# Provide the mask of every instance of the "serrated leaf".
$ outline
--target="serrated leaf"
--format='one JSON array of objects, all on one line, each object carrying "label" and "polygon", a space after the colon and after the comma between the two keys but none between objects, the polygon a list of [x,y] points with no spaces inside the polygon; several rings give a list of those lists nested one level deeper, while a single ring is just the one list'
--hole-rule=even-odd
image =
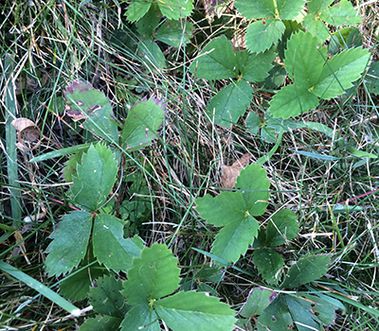
[{"label": "serrated leaf", "polygon": [[263,52],[267,50],[278,43],[283,34],[285,30],[285,26],[283,22],[279,20],[269,20],[265,21],[261,20],[251,23],[248,27],[246,33],[246,46],[248,50],[255,53],[259,53]]},{"label": "serrated leaf", "polygon": [[198,77],[210,80],[218,80],[236,77],[237,73],[235,72],[236,64],[236,55],[233,50],[231,42],[224,36],[216,37],[205,46],[190,66],[190,71]]},{"label": "serrated leaf", "polygon": [[153,0],[133,0],[129,5],[125,14],[127,17],[129,21],[134,22],[140,20],[149,10],[153,2]]},{"label": "serrated leaf", "polygon": [[133,150],[139,149],[149,145],[158,137],[158,131],[162,125],[164,118],[164,113],[161,107],[152,100],[141,102],[136,105],[129,111],[122,133],[122,141],[126,148]]},{"label": "serrated leaf", "polygon": [[244,0],[235,0],[235,6],[240,13],[244,16],[249,19],[255,19],[273,17],[275,16],[275,6],[273,0],[262,0],[258,1]]},{"label": "serrated leaf", "polygon": [[139,20],[135,24],[137,28],[138,33],[146,39],[152,38],[154,34],[154,32],[158,26],[160,22],[162,16],[160,12],[159,7],[154,3],[153,3],[147,13]]},{"label": "serrated leaf", "polygon": [[309,255],[299,259],[289,270],[283,283],[281,287],[284,288],[295,288],[305,284],[309,283],[318,279],[325,275],[328,269],[330,262],[330,257],[326,255]]},{"label": "serrated leaf", "polygon": [[162,69],[166,68],[166,60],[164,55],[157,43],[149,39],[139,40],[137,51],[143,63],[151,70]]},{"label": "serrated leaf", "polygon": [[275,118],[281,118],[285,119],[299,115],[314,108],[318,106],[319,102],[318,98],[313,94],[306,90],[305,88],[297,86],[296,84],[291,84],[293,85],[288,85],[283,88],[272,98],[270,102],[269,113]]},{"label": "serrated leaf", "polygon": [[246,318],[250,318],[257,315],[261,315],[268,306],[272,301],[272,300],[276,298],[276,294],[274,291],[258,287],[257,288],[253,288],[250,292],[248,297],[246,301],[242,307],[240,313],[240,315]]},{"label": "serrated leaf", "polygon": [[291,79],[295,81],[296,84],[306,89],[312,86],[318,82],[325,63],[327,59],[327,52],[326,48],[321,46],[319,40],[309,33],[299,32],[292,35],[287,44],[287,49],[285,52],[285,61],[286,69]]},{"label": "serrated leaf", "polygon": [[253,94],[253,90],[249,83],[242,80],[237,82],[233,82],[218,92],[209,102],[207,106],[207,112],[212,120],[214,117],[214,123],[223,127],[231,127],[232,124],[236,124],[238,120],[246,111],[252,100]]},{"label": "serrated leaf", "polygon": [[265,232],[266,234],[266,244],[270,246],[279,246],[286,243],[286,242],[295,238],[298,234],[299,230],[299,226],[297,222],[297,217],[295,213],[288,209],[283,209],[274,214],[274,215],[268,224]]},{"label": "serrated leaf", "polygon": [[92,216],[88,213],[84,211],[75,211],[63,216],[56,229],[50,236],[53,240],[46,249],[48,255],[45,262],[46,270],[49,276],[58,276],[67,273],[77,266],[84,257],[86,253],[92,226]]},{"label": "serrated leaf", "polygon": [[305,0],[290,0],[292,1],[284,0],[276,0],[277,8],[278,13],[279,11],[279,15],[282,20],[292,20],[296,18],[301,12],[304,7],[305,3]]},{"label": "serrated leaf", "polygon": [[286,304],[285,299],[282,295],[278,295],[280,296],[272,302],[257,319],[257,330],[260,331],[268,331],[266,330],[275,331],[294,330],[295,328],[292,318],[289,312]]},{"label": "serrated leaf", "polygon": [[89,292],[89,298],[95,312],[105,315],[116,317],[123,317],[126,312],[126,306],[124,298],[121,294],[122,287],[122,283],[114,278],[113,276],[105,276],[96,280],[96,287],[91,288]]},{"label": "serrated leaf", "polygon": [[235,321],[234,312],[228,305],[220,302],[217,298],[208,296],[204,293],[190,292],[180,292],[167,298],[162,299],[156,302],[155,308],[160,318],[166,323],[168,327],[174,331],[188,331],[192,330],[205,331],[228,331],[232,330]]},{"label": "serrated leaf", "polygon": [[370,58],[369,50],[360,47],[346,50],[338,54],[326,63],[322,71],[318,82],[312,91],[315,95],[327,100],[338,96],[344,93],[344,91],[352,87],[355,81],[360,78],[368,63]]},{"label": "serrated leaf", "polygon": [[304,19],[303,21],[303,25],[307,32],[309,32],[321,42],[323,42],[328,38],[330,34],[328,29],[326,25],[320,20],[318,16],[312,14],[308,14]]},{"label": "serrated leaf", "polygon": [[169,249],[165,245],[159,244],[154,244],[149,248],[145,248],[142,250],[141,257],[134,259],[132,268],[128,271],[128,279],[124,285],[124,293],[128,300],[128,303],[134,305],[143,304],[148,302],[153,299],[157,299],[170,294],[178,288],[180,277],[179,279],[180,270],[177,266],[178,262]]},{"label": "serrated leaf", "polygon": [[73,176],[76,175],[76,171],[78,164],[80,164],[83,154],[86,151],[80,151],[70,156],[69,160],[66,162],[63,171],[63,176],[66,181],[69,182],[73,181]]},{"label": "serrated leaf", "polygon": [[157,315],[154,310],[153,310],[146,304],[139,304],[141,305],[134,306],[129,310],[125,316],[124,320],[122,322],[120,327],[120,331],[137,331],[135,330],[142,331],[161,331],[159,320]]},{"label": "serrated leaf", "polygon": [[190,15],[193,9],[193,5],[192,0],[158,0],[157,2],[159,7],[162,14],[168,18],[173,20],[177,20],[181,18],[184,18]]},{"label": "serrated leaf", "polygon": [[347,0],[341,0],[341,1],[332,6],[327,8],[321,12],[321,18],[330,24],[335,26],[346,25],[350,25],[359,24],[361,21],[361,19],[357,12],[354,8],[351,2]]},{"label": "serrated leaf", "polygon": [[286,295],[285,298],[287,305],[289,311],[292,317],[293,321],[296,326],[298,331],[304,331],[315,330],[319,330],[319,323],[315,322],[312,316],[311,309],[311,304],[310,302]]},{"label": "serrated leaf", "polygon": [[75,80],[66,87],[64,94],[67,105],[70,108],[65,112],[72,117],[85,118],[83,125],[84,128],[112,143],[118,142],[118,127],[114,119],[111,102],[109,100],[103,92],[96,89],[89,83],[81,80]]},{"label": "serrated leaf", "polygon": [[276,53],[272,51],[268,51],[264,53],[256,54],[250,54],[245,51],[237,53],[237,58],[239,70],[241,75],[243,79],[253,83],[256,82],[261,82],[265,80],[273,66],[273,61],[276,57]]},{"label": "serrated leaf", "polygon": [[70,189],[69,194],[75,204],[79,205],[91,211],[94,211],[101,207],[106,201],[116,180],[116,176],[118,171],[118,165],[115,156],[111,150],[103,144],[99,143],[95,145],[91,145],[86,153],[82,157],[81,162],[77,167],[76,173],[73,177],[73,184]]},{"label": "serrated leaf", "polygon": [[279,280],[277,275],[280,270],[284,265],[284,260],[281,254],[277,253],[277,252],[270,248],[260,248],[253,251],[253,262],[257,269],[259,273],[263,278],[267,282],[271,284],[277,284]]},{"label": "serrated leaf", "polygon": [[80,326],[79,331],[103,331],[118,330],[121,320],[121,319],[115,317],[107,316],[102,316],[100,315],[93,318],[88,319]]},{"label": "serrated leaf", "polygon": [[155,35],[156,39],[168,45],[178,48],[190,42],[191,36],[192,38],[192,33],[193,25],[188,22],[172,21],[168,20],[160,26]]},{"label": "serrated leaf", "polygon": [[309,0],[307,4],[308,9],[308,13],[315,14],[319,14],[324,10],[326,9],[332,4],[333,0]]},{"label": "serrated leaf", "polygon": [[105,214],[99,214],[94,221],[93,238],[93,251],[94,255],[100,263],[104,265],[108,268],[116,272],[122,271],[126,272],[131,268],[134,258],[140,256],[143,245],[143,241],[138,237],[129,238],[125,239],[123,236],[123,226],[122,221],[111,215]]}]

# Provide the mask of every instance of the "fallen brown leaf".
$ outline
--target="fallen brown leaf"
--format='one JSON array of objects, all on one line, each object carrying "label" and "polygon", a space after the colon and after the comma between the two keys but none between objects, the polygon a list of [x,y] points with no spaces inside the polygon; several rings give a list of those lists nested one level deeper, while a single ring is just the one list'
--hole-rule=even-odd
[{"label": "fallen brown leaf", "polygon": [[247,166],[250,162],[251,155],[249,153],[245,153],[237,160],[230,166],[223,165],[222,168],[222,172],[220,184],[222,188],[233,188],[235,185],[237,178],[239,175],[242,169]]}]

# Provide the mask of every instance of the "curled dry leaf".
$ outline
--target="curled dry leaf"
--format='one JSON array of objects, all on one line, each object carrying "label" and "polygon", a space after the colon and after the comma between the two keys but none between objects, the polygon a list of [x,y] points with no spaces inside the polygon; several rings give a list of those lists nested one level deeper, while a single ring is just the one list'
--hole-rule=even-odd
[{"label": "curled dry leaf", "polygon": [[18,118],[12,121],[13,127],[17,130],[17,142],[16,146],[22,151],[24,152],[35,149],[40,143],[40,131],[34,122],[29,119],[25,118]]},{"label": "curled dry leaf", "polygon": [[243,168],[247,166],[250,162],[251,155],[247,153],[245,153],[236,161],[230,166],[223,165],[222,168],[221,182],[220,183],[222,188],[232,188],[235,186],[236,180],[240,173]]},{"label": "curled dry leaf", "polygon": [[233,2],[229,4],[230,0],[202,0],[206,17],[209,23],[213,23],[215,15],[216,16],[221,18],[222,14],[228,10],[228,8],[231,9],[234,7],[234,0]]}]

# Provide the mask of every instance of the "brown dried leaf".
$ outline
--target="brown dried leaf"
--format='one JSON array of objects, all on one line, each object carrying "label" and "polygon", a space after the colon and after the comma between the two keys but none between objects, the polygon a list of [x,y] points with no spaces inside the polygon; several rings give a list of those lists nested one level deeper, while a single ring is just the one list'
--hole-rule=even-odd
[{"label": "brown dried leaf", "polygon": [[12,121],[13,127],[17,130],[17,139],[18,141],[16,145],[20,150],[24,152],[35,148],[39,145],[40,141],[40,131],[34,122],[29,119],[25,118],[18,118]]},{"label": "brown dried leaf", "polygon": [[222,188],[233,188],[235,185],[237,178],[239,175],[242,169],[247,166],[250,162],[251,155],[247,153],[245,153],[236,161],[230,166],[223,165],[222,168],[222,172],[220,184]]},{"label": "brown dried leaf", "polygon": [[[229,0],[202,0],[202,1],[206,15],[205,15],[209,23],[211,23],[214,21],[214,17],[217,16],[217,17],[221,17],[223,13],[227,11],[228,7]],[[229,8],[233,7],[234,2],[230,4]]]}]

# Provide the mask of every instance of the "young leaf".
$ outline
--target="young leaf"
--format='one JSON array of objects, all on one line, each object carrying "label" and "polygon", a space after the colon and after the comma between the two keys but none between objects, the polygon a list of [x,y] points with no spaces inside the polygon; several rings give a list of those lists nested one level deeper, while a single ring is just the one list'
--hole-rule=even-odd
[{"label": "young leaf", "polygon": [[277,274],[284,265],[284,260],[281,254],[277,253],[277,252],[270,248],[258,248],[253,253],[253,262],[265,281],[271,284],[278,284],[278,279]]},{"label": "young leaf", "polygon": [[291,84],[293,85],[288,85],[283,88],[272,98],[270,102],[269,113],[275,118],[281,118],[285,119],[299,115],[318,106],[319,102],[318,98],[303,87],[301,87],[296,84]]},{"label": "young leaf", "polygon": [[147,304],[141,304],[132,307],[127,313],[121,324],[120,331],[134,331],[138,330],[145,331],[161,331],[159,319],[155,311],[150,308]]},{"label": "young leaf", "polygon": [[80,326],[79,331],[101,331],[118,330],[121,321],[118,317],[104,316],[100,315],[93,318],[88,319]]},{"label": "young leaf", "polygon": [[268,306],[272,301],[272,300],[276,298],[276,294],[274,291],[258,287],[251,289],[248,297],[246,301],[242,307],[239,314],[246,318],[250,318],[257,315],[261,315]]},{"label": "young leaf", "polygon": [[275,17],[275,6],[273,0],[262,0],[258,1],[244,0],[235,0],[235,6],[240,13],[245,17],[249,19],[255,19],[271,17]]},{"label": "young leaf", "polygon": [[263,52],[267,50],[278,43],[285,30],[285,26],[283,22],[279,20],[269,20],[265,21],[261,20],[251,23],[248,27],[246,33],[246,46],[248,50],[252,52],[259,53]]},{"label": "young leaf", "polygon": [[139,103],[130,110],[123,129],[122,136],[122,141],[126,146],[126,148],[134,150],[142,148],[152,143],[153,140],[157,138],[158,134],[158,131],[162,124],[164,119],[164,113],[161,107],[152,100],[150,100]]},{"label": "young leaf", "polygon": [[174,20],[178,20],[178,19],[186,17],[190,15],[193,9],[193,5],[192,0],[158,0],[158,3],[161,13],[168,18]]},{"label": "young leaf", "polygon": [[69,193],[74,203],[83,207],[91,211],[94,211],[101,207],[106,201],[111,190],[116,180],[116,176],[118,171],[118,166],[115,156],[111,150],[103,144],[99,143],[95,145],[91,145],[86,153],[82,155],[81,163],[77,167],[76,173],[73,177],[73,184],[70,189]]},{"label": "young leaf", "polygon": [[325,9],[321,12],[320,17],[328,23],[334,26],[347,25],[353,25],[361,23],[361,19],[357,12],[354,8],[351,2],[347,0],[343,0],[330,7]]},{"label": "young leaf", "polygon": [[288,209],[282,209],[274,215],[268,224],[265,232],[266,234],[266,244],[270,246],[280,246],[288,241],[293,239],[297,236],[299,231],[299,227],[297,221],[297,217],[295,213]]},{"label": "young leaf", "polygon": [[123,317],[126,312],[126,306],[124,298],[121,294],[122,287],[122,283],[114,278],[113,276],[105,276],[96,280],[97,286],[90,289],[89,294],[89,298],[95,312],[105,315],[116,317]]},{"label": "young leaf", "polygon": [[127,272],[132,265],[132,263],[134,258],[140,256],[143,246],[143,242],[139,237],[129,238],[127,239],[123,238],[123,225],[119,219],[107,214],[99,214],[94,221],[93,238],[93,251],[94,255],[100,263],[104,265],[108,268],[116,272],[122,271]]},{"label": "young leaf", "polygon": [[272,51],[268,51],[264,53],[256,54],[248,54],[246,51],[237,53],[237,58],[239,70],[241,75],[244,80],[254,83],[257,82],[261,82],[265,80],[273,66],[273,61],[276,57],[276,53]]},{"label": "young leaf", "polygon": [[166,323],[168,327],[174,331],[188,331],[192,330],[205,331],[221,331],[232,330],[235,320],[233,311],[225,304],[220,302],[217,298],[208,296],[204,293],[190,292],[179,292],[169,297],[159,300],[156,304],[156,311],[160,318]]},{"label": "young leaf", "polygon": [[353,82],[360,78],[368,63],[370,58],[370,52],[366,49],[360,47],[346,50],[338,54],[326,63],[320,75],[319,81],[315,86],[312,92],[321,98],[327,100],[338,96],[344,93],[344,91],[352,87],[353,86]]},{"label": "young leaf", "polygon": [[231,127],[231,125],[237,123],[238,119],[245,113],[251,102],[253,95],[253,90],[249,83],[242,80],[235,83],[233,82],[218,92],[209,102],[207,106],[207,111],[211,119],[214,118],[214,123],[223,127]]},{"label": "young leaf", "polygon": [[87,248],[92,226],[92,216],[88,213],[84,211],[75,211],[63,216],[56,229],[50,236],[53,240],[48,246],[46,251],[48,255],[45,262],[46,270],[49,276],[58,276],[67,273],[77,266],[84,257],[87,251]]},{"label": "young leaf", "polygon": [[236,65],[236,57],[231,42],[223,35],[212,40],[205,46],[196,59],[190,66],[190,71],[198,77],[210,80],[218,80],[236,77],[235,67]]},{"label": "young leaf", "polygon": [[305,284],[309,283],[318,279],[325,275],[328,269],[330,262],[330,257],[326,255],[310,255],[301,258],[290,268],[283,283],[281,287],[284,288],[295,288]]},{"label": "young leaf", "polygon": [[178,288],[180,277],[179,279],[180,270],[177,266],[177,260],[166,246],[161,244],[155,244],[150,247],[142,250],[141,257],[134,260],[132,268],[128,271],[128,279],[124,285],[124,293],[128,300],[128,304],[137,305],[147,303],[151,300],[155,299],[155,300],[170,294]]}]

